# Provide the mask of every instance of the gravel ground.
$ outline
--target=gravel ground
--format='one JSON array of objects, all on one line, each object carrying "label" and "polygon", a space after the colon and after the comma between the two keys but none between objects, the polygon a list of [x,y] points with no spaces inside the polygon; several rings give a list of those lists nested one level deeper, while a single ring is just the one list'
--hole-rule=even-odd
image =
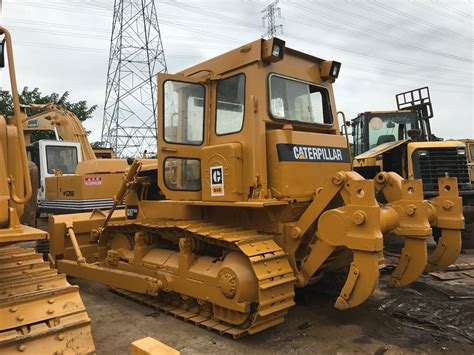
[{"label": "gravel ground", "polygon": [[[254,353],[264,354],[295,353],[332,353],[345,354],[350,353],[397,354],[427,353],[474,354],[474,342],[474,285],[473,270],[447,271],[442,276],[456,279],[441,281],[430,275],[425,275],[408,287],[400,289],[387,288],[388,273],[384,274],[374,295],[360,307],[345,311],[339,311],[332,306],[335,298],[335,290],[312,288],[298,292],[296,306],[292,308],[283,324],[252,336],[237,340],[211,332],[165,314],[160,313],[115,294],[107,287],[77,279],[70,279],[72,283],[79,285],[82,297],[92,321],[92,329],[98,354],[128,354],[130,342],[149,335],[186,354],[203,353],[215,354]],[[474,263],[474,254],[460,256],[457,263]],[[388,264],[397,260],[389,254],[386,259]]]}]

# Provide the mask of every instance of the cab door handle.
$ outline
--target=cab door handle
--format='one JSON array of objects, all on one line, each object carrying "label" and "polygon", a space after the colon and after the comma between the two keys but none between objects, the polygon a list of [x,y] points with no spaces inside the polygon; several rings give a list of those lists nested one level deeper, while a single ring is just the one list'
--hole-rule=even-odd
[{"label": "cab door handle", "polygon": [[165,152],[177,152],[177,149],[176,148],[166,147],[162,147],[161,150]]}]

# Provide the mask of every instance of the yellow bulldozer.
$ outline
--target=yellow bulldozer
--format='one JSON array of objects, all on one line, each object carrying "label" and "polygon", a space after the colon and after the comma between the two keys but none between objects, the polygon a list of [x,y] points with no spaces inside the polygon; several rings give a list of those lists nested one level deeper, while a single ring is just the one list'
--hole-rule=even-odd
[{"label": "yellow bulldozer", "polygon": [[25,204],[37,194],[32,188],[25,146],[22,122],[26,117],[21,111],[16,82],[12,49],[11,36],[5,28],[0,27],[0,37],[4,37],[0,43],[0,68],[5,67],[5,46],[8,54],[8,63],[14,110],[13,116],[7,117],[0,115],[0,353],[7,354],[24,352],[30,354],[73,354],[94,352],[94,346],[90,326],[90,321],[79,294],[78,287],[68,284],[65,274],[59,274],[54,270],[31,248],[24,248],[15,244],[22,242],[45,239],[48,233],[20,223]]},{"label": "yellow bulldozer", "polygon": [[[474,219],[474,186],[471,181],[471,174],[469,160],[470,152],[465,141],[448,140],[444,141],[432,133],[430,120],[433,116],[433,110],[428,86],[396,94],[397,110],[391,111],[372,111],[361,113],[351,121],[354,152],[354,170],[366,178],[374,178],[381,171],[393,171],[405,178],[421,179],[423,183],[424,196],[428,198],[434,196],[438,193],[438,177],[451,176],[457,178],[459,192],[463,200],[463,210],[466,221],[466,225],[462,232],[462,238],[463,248],[474,248],[474,227],[472,223]],[[439,229],[435,228],[434,235],[437,241],[439,236]]]},{"label": "yellow bulldozer", "polygon": [[[111,286],[136,299],[193,323],[237,338],[256,333],[281,323],[294,302],[295,290],[317,282],[334,273],[344,274],[346,279],[335,302],[337,308],[343,310],[357,306],[370,297],[376,287],[383,262],[383,237],[388,234],[398,235],[405,243],[399,262],[390,279],[390,286],[399,287],[411,283],[424,272],[441,269],[455,261],[460,252],[461,232],[464,222],[456,177],[438,178],[439,195],[429,200],[424,200],[422,180],[406,179],[393,172],[379,172],[372,181],[352,171],[347,139],[339,133],[333,86],[342,64],[288,48],[282,39],[257,40],[177,73],[158,75],[158,156],[155,162],[158,173],[156,179],[142,172],[142,162],[133,160],[115,199],[115,205],[124,198],[126,210],[50,216],[50,261],[60,272]],[[432,227],[441,228],[441,241],[429,257],[426,240],[432,235]]]}]

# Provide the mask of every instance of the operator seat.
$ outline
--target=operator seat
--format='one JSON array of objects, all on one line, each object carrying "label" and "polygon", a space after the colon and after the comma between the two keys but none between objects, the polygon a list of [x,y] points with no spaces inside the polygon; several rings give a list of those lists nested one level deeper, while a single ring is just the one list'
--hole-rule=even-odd
[{"label": "operator seat", "polygon": [[378,138],[377,142],[377,146],[386,143],[391,142],[395,142],[396,140],[395,135],[391,134],[387,135],[382,135],[379,137]]}]

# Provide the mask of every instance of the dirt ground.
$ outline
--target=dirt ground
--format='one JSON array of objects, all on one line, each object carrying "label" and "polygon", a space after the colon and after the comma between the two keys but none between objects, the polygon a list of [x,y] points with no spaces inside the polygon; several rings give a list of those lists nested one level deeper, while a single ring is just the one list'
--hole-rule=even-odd
[{"label": "dirt ground", "polygon": [[416,282],[402,289],[391,289],[386,286],[390,269],[397,257],[388,252],[386,259],[387,265],[375,294],[361,306],[345,311],[339,311],[333,307],[336,293],[320,288],[305,289],[297,294],[297,305],[291,309],[284,323],[266,331],[237,340],[208,331],[164,313],[160,313],[115,294],[107,287],[77,279],[70,279],[72,283],[79,285],[82,297],[92,321],[92,330],[98,354],[128,354],[130,342],[150,335],[184,354],[204,353],[221,354],[243,353],[248,354],[311,353],[346,354],[350,353],[395,354],[429,353],[474,354],[474,254],[463,254],[457,262],[461,270],[452,269],[437,276],[445,280],[440,280],[431,275],[424,275]]}]

